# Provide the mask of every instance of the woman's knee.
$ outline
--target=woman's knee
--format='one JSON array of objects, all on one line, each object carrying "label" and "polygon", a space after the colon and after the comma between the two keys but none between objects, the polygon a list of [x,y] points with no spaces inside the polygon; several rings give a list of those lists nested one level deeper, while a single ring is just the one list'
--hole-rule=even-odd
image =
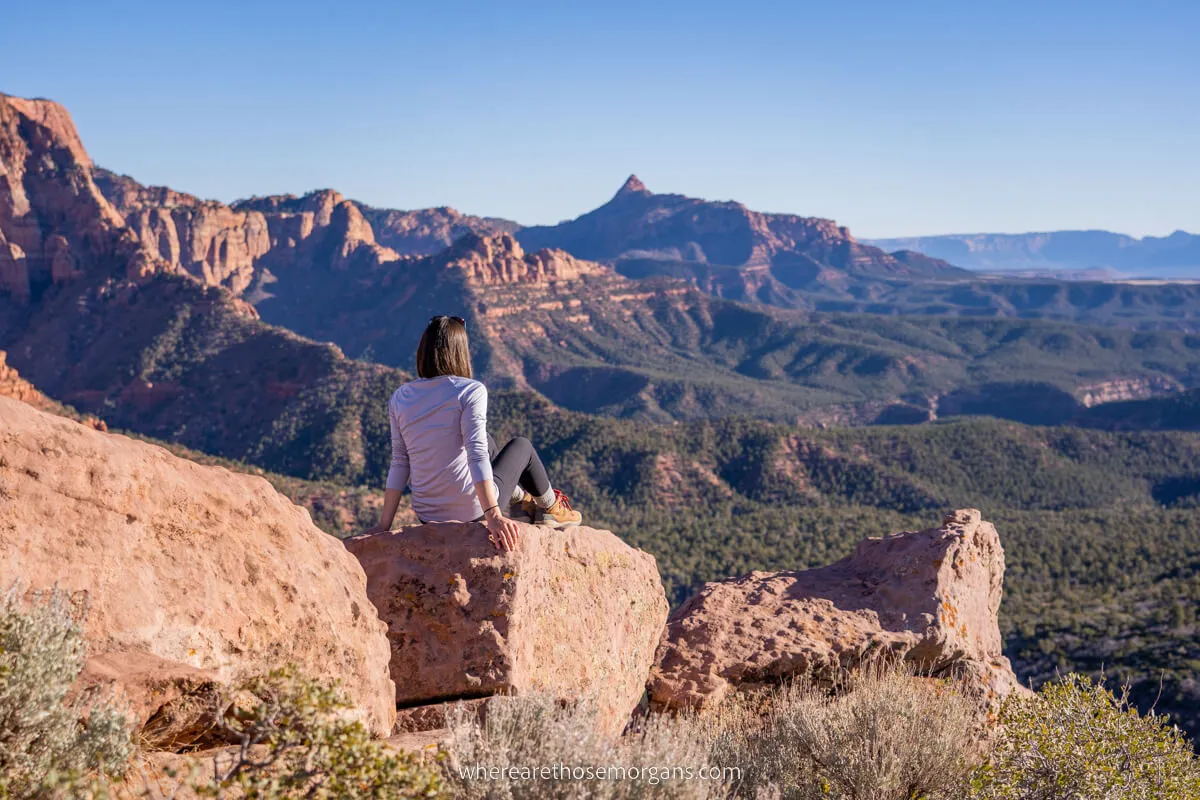
[{"label": "woman's knee", "polygon": [[510,440],[509,445],[518,448],[532,450],[533,448],[531,441],[527,438],[522,436],[518,436]]}]

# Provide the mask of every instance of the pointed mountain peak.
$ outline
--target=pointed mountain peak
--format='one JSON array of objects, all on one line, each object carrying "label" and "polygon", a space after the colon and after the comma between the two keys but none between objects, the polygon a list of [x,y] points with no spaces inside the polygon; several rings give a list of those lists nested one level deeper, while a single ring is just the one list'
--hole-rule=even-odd
[{"label": "pointed mountain peak", "polygon": [[619,190],[615,196],[619,197],[631,194],[651,194],[646,186],[635,174],[631,174]]}]

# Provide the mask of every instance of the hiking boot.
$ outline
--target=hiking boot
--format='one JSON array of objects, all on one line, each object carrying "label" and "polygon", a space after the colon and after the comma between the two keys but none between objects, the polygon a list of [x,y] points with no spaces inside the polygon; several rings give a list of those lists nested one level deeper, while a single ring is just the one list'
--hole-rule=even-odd
[{"label": "hiking boot", "polygon": [[532,524],[538,521],[540,510],[531,496],[528,492],[523,492],[523,496],[521,500],[515,503],[511,503],[509,509],[509,517],[519,521],[524,521]]},{"label": "hiking boot", "polygon": [[537,523],[539,524],[556,528],[561,528],[579,525],[582,520],[582,515],[571,508],[569,498],[559,490],[555,489],[555,502],[551,507],[542,511],[542,519]]}]

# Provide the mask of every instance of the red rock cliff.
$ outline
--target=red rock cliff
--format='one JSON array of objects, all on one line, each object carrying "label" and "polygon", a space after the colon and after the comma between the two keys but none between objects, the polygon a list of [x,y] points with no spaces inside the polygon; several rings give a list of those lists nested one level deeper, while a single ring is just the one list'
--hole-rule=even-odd
[{"label": "red rock cliff", "polygon": [[92,165],[66,109],[47,100],[28,100],[0,95],[0,288],[21,303],[28,303],[36,292],[49,285],[70,281],[88,270],[101,270],[136,278],[160,268],[156,260],[140,252],[136,235],[126,229],[121,214],[107,201],[92,179]]}]

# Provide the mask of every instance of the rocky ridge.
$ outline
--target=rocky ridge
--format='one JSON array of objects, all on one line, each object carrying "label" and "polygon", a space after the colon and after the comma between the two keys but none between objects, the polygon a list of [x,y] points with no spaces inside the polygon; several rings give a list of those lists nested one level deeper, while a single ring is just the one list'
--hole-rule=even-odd
[{"label": "rocky ridge", "polygon": [[711,288],[731,290],[739,279],[746,297],[754,297],[772,282],[795,289],[813,283],[843,283],[851,276],[900,277],[962,277],[964,273],[946,263],[911,253],[899,257],[856,241],[845,227],[827,219],[751,211],[740,203],[707,201],[673,194],[655,194],[632,174],[608,203],[575,219],[554,226],[526,227],[517,233],[522,242],[531,247],[556,247],[593,260],[630,263],[629,269],[659,271],[681,264],[739,268],[737,272],[701,267],[693,276],[711,284]]},{"label": "rocky ridge", "polygon": [[356,264],[375,269],[406,256],[433,255],[469,234],[499,235],[520,227],[506,221],[467,216],[449,208],[403,211],[373,208],[348,199],[332,189],[317,190],[302,196],[278,195],[251,198],[231,205],[203,199],[165,187],[144,186],[128,176],[97,168],[92,171],[96,185],[138,237],[146,254],[209,285],[223,286],[256,302],[270,296],[269,284],[315,268],[340,271]]},{"label": "rocky ridge", "polygon": [[[411,364],[413,346],[431,315],[442,313],[458,314],[469,321],[476,372],[496,388],[528,388],[562,356],[564,337],[592,336],[598,323],[626,321],[654,298],[679,298],[691,291],[685,283],[668,281],[643,285],[618,275],[610,267],[578,259],[558,249],[527,252],[513,236],[504,233],[487,236],[468,232],[446,249],[432,256],[404,257],[383,264],[369,259],[350,263],[340,272],[312,263],[295,267],[290,277],[271,284],[257,306],[263,318],[317,339],[335,340],[348,352],[391,364]],[[345,302],[334,305],[323,300],[336,292]]]},{"label": "rocky ridge", "polygon": [[[275,471],[312,476],[311,463],[340,464],[294,446],[298,438],[319,449],[330,440],[361,439],[371,398],[385,396],[406,377],[396,370],[348,361],[338,349],[262,323],[255,308],[232,291],[247,282],[249,253],[261,251],[262,242],[248,235],[256,217],[165,189],[150,189],[93,168],[66,111],[53,103],[0,96],[0,331],[0,348],[7,350],[7,362],[42,393],[111,424],[228,457],[248,459]],[[156,232],[151,242],[127,225],[118,205],[133,218],[145,216]],[[362,397],[362,408],[346,407],[345,397]],[[116,205],[103,195],[100,185],[112,192]]]},{"label": "rocky ridge", "polygon": [[164,263],[173,271],[185,273],[208,285],[227,287],[236,294],[243,293],[253,280],[256,260],[267,252],[271,245],[266,220],[261,213],[236,211],[218,202],[204,200],[163,187],[144,187],[130,178],[96,168],[93,172],[94,180],[102,193],[124,217],[125,223],[138,237],[144,251],[151,257]]},{"label": "rocky ridge", "polygon": [[444,207],[406,211],[360,205],[360,209],[372,226],[380,243],[403,255],[431,255],[445,249],[465,235],[472,233],[483,235],[512,234],[521,228],[519,224],[506,220],[465,215],[452,208]]}]

